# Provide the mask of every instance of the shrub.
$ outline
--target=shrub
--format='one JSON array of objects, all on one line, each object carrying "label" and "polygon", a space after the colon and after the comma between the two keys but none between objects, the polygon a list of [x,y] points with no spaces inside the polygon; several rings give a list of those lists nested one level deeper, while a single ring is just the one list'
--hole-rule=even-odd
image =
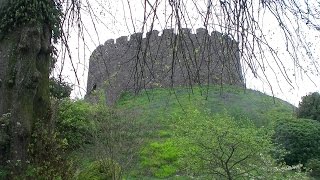
[{"label": "shrub", "polygon": [[121,178],[121,168],[118,163],[117,163],[110,159],[105,159],[101,160],[98,160],[91,163],[87,168],[80,172],[80,173],[78,176],[78,180],[103,180],[107,179],[120,180]]},{"label": "shrub", "polygon": [[[90,143],[83,148],[76,150],[71,155],[75,155],[73,159],[76,163],[77,168],[82,169],[88,160],[92,161],[98,158],[99,159],[109,158],[118,163],[121,167],[121,171],[126,171],[134,166],[134,162],[137,162],[140,146],[143,142],[144,134],[141,133],[142,129],[146,129],[146,127],[141,127],[141,123],[136,120],[134,113],[129,113],[115,109],[116,108],[108,107],[105,103],[105,98],[100,94],[98,94],[103,91],[96,91],[99,101],[95,104],[90,104],[83,102],[68,102],[68,106],[72,106],[70,112],[63,112],[67,110],[62,109],[64,117],[67,116],[67,119],[73,119],[67,123],[68,126],[63,125],[62,127],[68,127],[67,129],[71,138],[76,135],[76,137],[84,137],[88,140],[76,143],[76,145]],[[74,132],[70,130],[70,126],[73,121],[78,121],[83,122],[78,125]]]},{"label": "shrub", "polygon": [[285,120],[280,120],[276,126],[275,130],[274,141],[278,144],[282,146],[288,153],[284,155],[284,161],[289,165],[295,165],[301,163],[305,165],[311,158],[316,158],[320,157],[320,124],[318,121],[306,119],[283,119]]},{"label": "shrub", "polygon": [[27,177],[21,177],[21,179],[44,179],[42,180],[51,179],[69,179],[73,173],[71,161],[66,158],[66,153],[67,145],[66,141],[59,136],[57,132],[55,132],[46,126],[47,124],[37,122],[34,126],[34,130],[32,135],[31,142],[28,148],[28,152],[31,158],[25,176]]},{"label": "shrub", "polygon": [[0,179],[5,179],[6,178],[8,174],[7,170],[3,167],[0,166]]},{"label": "shrub", "polygon": [[93,115],[91,109],[95,107],[90,105],[90,104],[83,101],[76,101],[74,102],[70,100],[62,100],[58,108],[56,124],[57,131],[67,140],[69,149],[74,149],[79,147],[92,141],[92,135],[95,128],[94,123],[91,119]]},{"label": "shrub", "polygon": [[316,120],[320,122],[320,95],[317,91],[313,93],[306,96],[302,97],[302,101],[299,104],[299,106],[297,110],[297,117],[300,118],[304,118]]},{"label": "shrub", "polygon": [[319,179],[320,175],[320,159],[313,158],[311,159],[307,162],[306,167],[311,170],[310,175],[313,177],[318,177]]},{"label": "shrub", "polygon": [[178,140],[176,141],[184,150],[183,156],[179,162],[183,162],[182,166],[187,173],[192,176],[207,179],[299,179],[303,179],[307,176],[298,172],[288,172],[294,169],[299,169],[299,167],[290,167],[282,165],[278,165],[270,153],[274,148],[272,142],[272,138],[273,131],[267,128],[257,128],[250,119],[236,119],[226,113],[213,115],[200,112],[197,108],[187,109],[185,115],[180,117],[176,124],[177,129],[176,134]]},{"label": "shrub", "polygon": [[263,169],[270,156],[268,154],[272,146],[269,136],[264,129],[256,128],[254,124],[248,120],[236,120],[228,115],[217,115],[211,116],[202,114],[197,110],[193,110],[185,117],[181,119],[179,127],[182,140],[181,141],[184,147],[188,147],[184,158],[184,162],[186,167],[198,175],[207,175],[213,178],[222,179],[249,178],[256,177],[268,170]]},{"label": "shrub", "polygon": [[56,98],[59,99],[66,98],[70,96],[72,90],[71,86],[67,83],[63,81],[54,78],[50,78],[49,82],[49,86],[50,94],[51,96]]}]

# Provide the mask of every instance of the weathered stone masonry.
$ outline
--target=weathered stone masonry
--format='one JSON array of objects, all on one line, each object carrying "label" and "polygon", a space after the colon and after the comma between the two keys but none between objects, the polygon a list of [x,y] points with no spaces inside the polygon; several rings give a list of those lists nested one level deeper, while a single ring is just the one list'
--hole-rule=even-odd
[{"label": "weathered stone masonry", "polygon": [[143,39],[142,33],[138,33],[131,35],[129,41],[126,35],[117,39],[115,43],[113,39],[107,40],[104,45],[100,45],[92,54],[90,58],[88,79],[87,86],[87,94],[89,94],[95,89],[106,89],[107,103],[112,104],[117,100],[122,92],[127,91],[132,91],[137,92],[143,88],[167,87],[184,86],[202,84],[225,84],[241,86],[244,85],[240,61],[238,43],[229,37],[214,30],[210,36],[205,29],[200,28],[196,30],[196,34],[192,34],[190,29],[184,29],[180,32],[176,33],[171,29],[165,29],[160,37],[159,32],[155,30],[146,34]]}]

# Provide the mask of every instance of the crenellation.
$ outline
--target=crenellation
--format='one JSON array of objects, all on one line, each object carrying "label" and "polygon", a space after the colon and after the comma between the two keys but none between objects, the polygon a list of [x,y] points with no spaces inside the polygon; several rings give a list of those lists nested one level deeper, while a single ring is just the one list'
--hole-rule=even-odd
[{"label": "crenellation", "polygon": [[[201,83],[206,84],[215,84],[219,83],[243,86],[243,79],[241,71],[240,57],[238,43],[230,37],[214,30],[210,36],[207,29],[201,28],[197,29],[196,33],[192,33],[191,29],[183,28],[180,33],[187,36],[184,40],[177,44],[174,42],[176,34],[173,29],[164,29],[159,37],[159,31],[155,30],[146,33],[146,37],[141,33],[135,33],[131,35],[129,41],[127,36],[123,36],[116,39],[116,41],[109,39],[95,50],[90,58],[87,88],[87,94],[90,94],[93,87],[101,88],[106,90],[107,98],[107,103],[111,105],[119,98],[121,93],[125,91],[130,91],[137,92],[144,87],[148,88],[178,86],[184,86]],[[139,77],[141,78],[138,84],[134,81],[134,77]],[[174,77],[170,78],[173,72]]]},{"label": "crenellation", "polygon": [[192,34],[191,33],[191,29],[189,28],[182,28],[182,33],[186,35]]},{"label": "crenellation", "polygon": [[206,49],[204,48],[202,47],[206,47],[209,45],[207,44],[211,42],[207,41],[209,40],[210,36],[207,29],[203,28],[200,28],[196,29],[196,38],[199,43],[199,44],[201,47],[201,49]]},{"label": "crenellation", "polygon": [[135,33],[130,36],[130,41],[133,42],[137,42],[141,41],[143,37],[143,33]]},{"label": "crenellation", "polygon": [[164,29],[162,35],[163,36],[168,37],[172,37],[174,34],[175,36],[174,31],[173,29]]},{"label": "crenellation", "polygon": [[224,43],[232,44],[233,39],[228,35],[226,33],[224,36],[223,34],[223,40],[226,42]]},{"label": "crenellation", "polygon": [[159,35],[159,31],[155,30],[150,31],[152,32],[147,32],[146,35],[146,37],[150,37],[151,39],[154,38],[158,37]]},{"label": "crenellation", "polygon": [[216,31],[212,31],[211,36],[214,38],[220,38],[224,35],[220,32]]},{"label": "crenellation", "polygon": [[116,44],[121,44],[122,45],[127,44],[128,40],[128,37],[126,36],[122,36],[116,39]]},{"label": "crenellation", "polygon": [[211,36],[211,40],[212,38],[213,42],[222,42],[223,36],[223,34],[217,31],[212,31]]},{"label": "crenellation", "polygon": [[200,28],[196,29],[196,32],[197,36],[207,36],[208,34],[208,30],[204,28]]},{"label": "crenellation", "polygon": [[114,45],[114,39],[110,39],[108,40],[103,44],[106,46],[110,45]]}]

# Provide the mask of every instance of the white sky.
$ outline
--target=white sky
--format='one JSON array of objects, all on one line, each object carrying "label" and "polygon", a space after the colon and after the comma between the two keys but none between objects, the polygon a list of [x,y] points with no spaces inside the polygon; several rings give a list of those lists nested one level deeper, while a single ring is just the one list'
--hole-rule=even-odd
[{"label": "white sky", "polygon": [[[82,13],[82,19],[85,26],[85,45],[79,36],[77,29],[70,31],[70,35],[69,44],[72,55],[72,59],[75,67],[80,84],[77,83],[69,58],[65,59],[62,74],[68,81],[76,84],[71,97],[78,98],[84,97],[85,93],[88,69],[88,63],[91,52],[100,44],[104,44],[107,39],[115,39],[121,36],[129,36],[134,30],[132,23],[133,21],[137,32],[141,31],[141,23],[143,19],[143,10],[141,0],[96,0],[91,3],[92,8],[102,21],[94,24],[92,22],[92,18],[88,12]],[[312,63],[307,56],[302,57],[301,55],[299,61],[304,62],[301,64],[307,68],[310,78],[297,70],[285,50],[285,41],[278,27],[275,19],[267,13],[263,21],[263,33],[267,36],[271,46],[278,51],[292,83],[289,85],[277,69],[274,74],[271,68],[266,67],[265,71],[271,84],[275,96],[287,101],[297,106],[301,97],[311,92],[319,91],[320,79],[315,70]],[[271,90],[266,80],[254,78],[251,72],[245,67],[247,87],[251,89],[255,89],[266,93],[270,95],[272,94]],[[313,31],[302,25],[299,30],[305,32],[306,36],[302,37],[308,41],[312,51],[317,58],[317,62],[320,55],[317,51],[320,47],[318,40],[320,36],[319,31]],[[160,30],[164,28],[165,24],[163,19],[167,16],[166,12],[162,10],[158,14],[160,21],[156,23],[154,29]],[[201,17],[196,13],[192,17],[192,23],[187,26],[197,28],[202,27]],[[59,61],[56,67],[55,74],[61,70],[61,61]],[[272,67],[276,66],[271,57],[268,60]],[[206,0],[199,0],[199,4],[203,3],[205,6]],[[162,4],[162,9],[169,4]],[[190,6],[190,11],[195,11],[193,7]],[[130,2],[131,12],[129,8],[128,2]],[[258,75],[263,76],[261,70]],[[133,18],[131,20],[131,14]],[[86,9],[85,5],[83,8]]]}]

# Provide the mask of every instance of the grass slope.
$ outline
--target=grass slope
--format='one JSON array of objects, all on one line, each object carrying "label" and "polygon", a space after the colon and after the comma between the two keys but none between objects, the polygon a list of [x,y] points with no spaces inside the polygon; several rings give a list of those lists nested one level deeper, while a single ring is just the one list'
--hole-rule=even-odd
[{"label": "grass slope", "polygon": [[[218,114],[227,114],[235,120],[246,118],[250,120],[258,127],[269,127],[277,118],[292,116],[295,107],[288,103],[279,99],[271,97],[257,91],[233,87],[210,86],[209,89],[196,87],[192,89],[182,88],[175,88],[174,90],[162,89],[156,89],[145,91],[135,97],[127,93],[122,95],[115,107],[116,111],[120,113],[120,118],[115,118],[105,125],[117,124],[116,128],[130,133],[124,135],[120,134],[125,139],[117,138],[110,142],[118,144],[113,146],[112,156],[120,165],[128,167],[123,171],[126,179],[155,179],[159,178],[174,179],[192,179],[179,173],[179,167],[178,163],[181,149],[175,146],[176,143],[173,137],[176,133],[175,129],[179,126],[179,118],[191,111],[196,110],[203,114],[208,114],[214,116]],[[98,133],[99,139],[99,143],[90,147],[86,147],[84,151],[79,151],[76,156],[81,157],[86,164],[93,159],[98,158],[105,155],[110,157],[110,153],[106,153],[102,155],[97,155],[103,146],[100,142],[104,141],[109,138],[111,130],[107,130],[109,134]],[[128,155],[127,150],[133,148],[134,152],[131,151],[130,161],[125,160]],[[190,121],[202,121],[203,119],[194,115]],[[128,144],[127,135],[136,145],[132,145]],[[97,157],[90,157],[93,153]],[[106,142],[106,146],[111,145]],[[122,151],[127,153],[121,153]]]},{"label": "grass slope", "polygon": [[[163,89],[155,89],[146,91],[137,96],[133,96],[129,94],[123,94],[116,107],[140,123],[145,125],[146,128],[142,129],[142,133],[144,138],[144,143],[139,154],[139,161],[133,170],[130,177],[134,176],[138,179],[144,178],[148,179],[156,177],[163,178],[171,178],[176,179],[181,176],[171,176],[175,173],[174,160],[179,156],[178,152],[171,137],[175,134],[175,129],[177,125],[177,119],[185,114],[191,109],[196,109],[205,114],[211,114],[212,116],[225,113],[231,116],[236,120],[245,118],[249,119],[258,127],[266,127],[271,126],[272,122],[282,117],[292,116],[295,107],[288,103],[279,99],[271,97],[260,92],[252,90],[245,90],[241,88],[213,86],[208,89],[195,88],[191,89],[181,88],[177,88],[173,90]],[[183,179],[187,178],[182,176]]]},{"label": "grass slope", "polygon": [[264,126],[269,124],[271,116],[290,116],[293,112],[295,107],[292,105],[282,100],[268,96],[260,92],[252,90],[245,90],[241,88],[225,86],[222,88],[219,86],[212,86],[214,87],[204,88],[195,88],[191,89],[181,88],[172,90],[160,89],[149,90],[144,92],[137,96],[133,96],[129,94],[124,94],[118,102],[117,107],[124,110],[139,112],[140,116],[147,122],[158,121],[171,115],[184,112],[184,109],[190,106],[195,106],[204,111],[212,113],[221,113],[226,112],[235,117],[236,118],[245,117],[254,121],[257,126]]}]

